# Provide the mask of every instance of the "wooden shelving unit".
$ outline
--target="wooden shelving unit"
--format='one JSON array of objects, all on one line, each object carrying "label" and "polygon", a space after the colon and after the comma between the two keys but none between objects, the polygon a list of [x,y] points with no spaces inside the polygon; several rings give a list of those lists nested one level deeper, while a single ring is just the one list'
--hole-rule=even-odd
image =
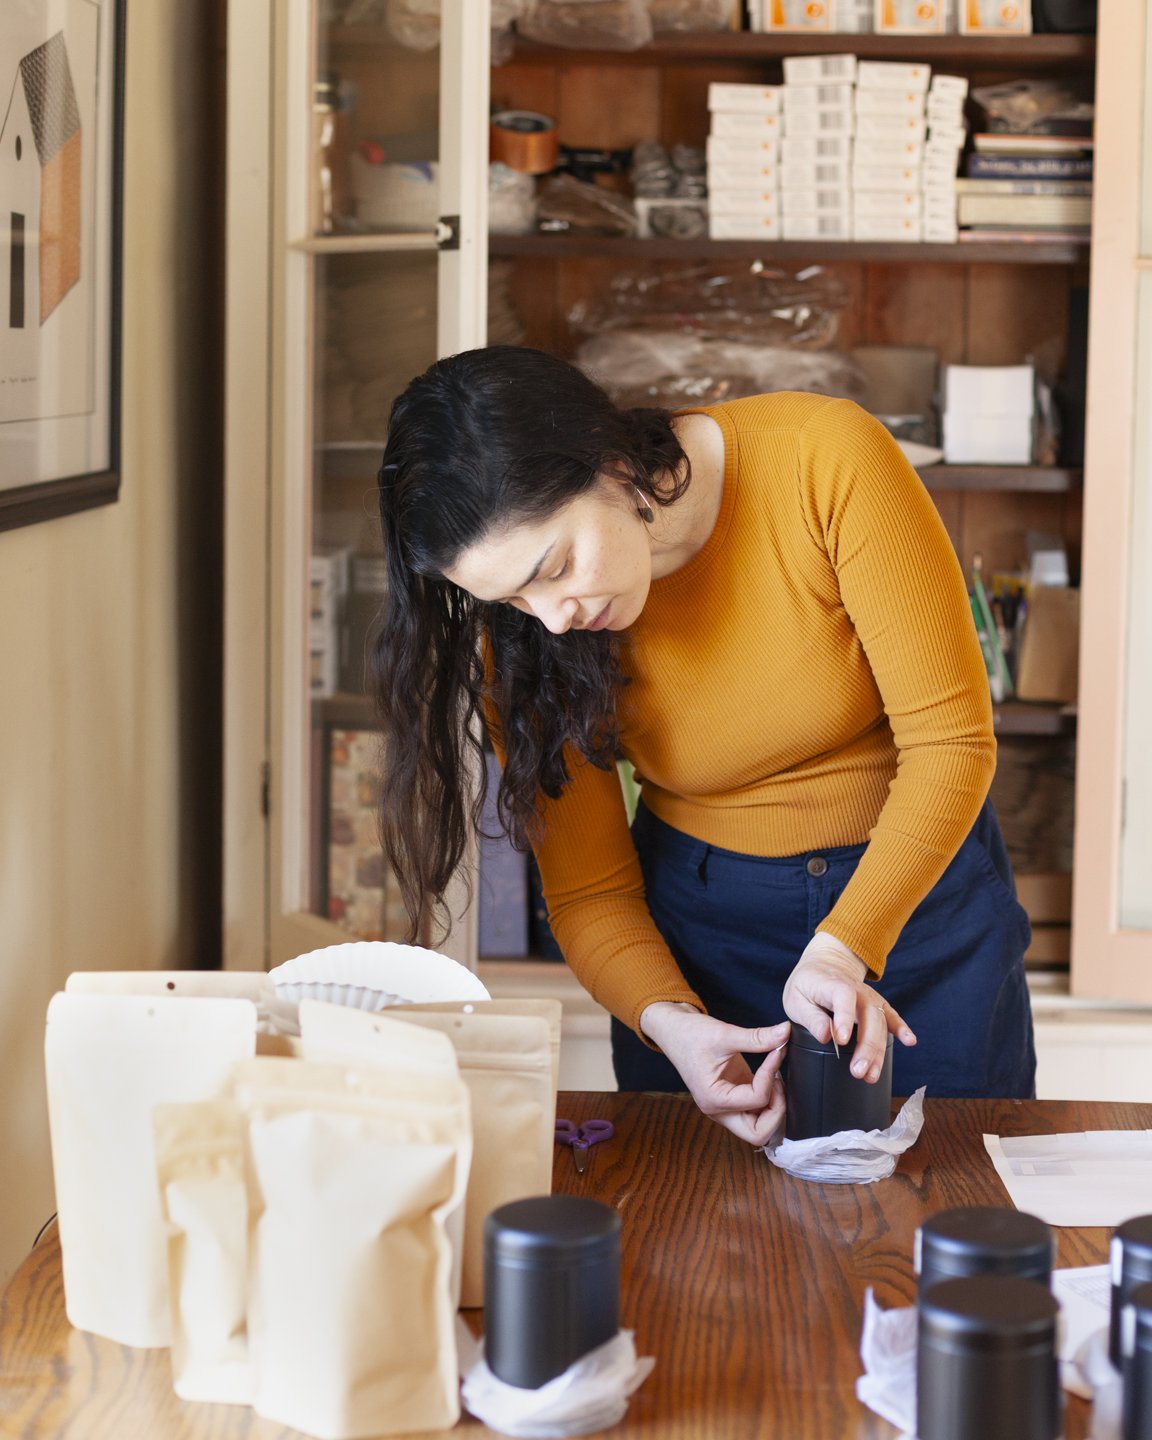
[{"label": "wooden shelving unit", "polygon": [[702,237],[697,239],[645,238],[558,233],[521,235],[492,234],[489,239],[489,254],[493,257],[555,259],[607,258],[620,261],[712,259],[718,263],[728,260],[791,261],[809,263],[850,262],[1063,265],[1088,262],[1090,237],[1070,239],[1036,234],[1025,240],[1020,238],[950,243],[926,243],[771,241],[717,241]]},{"label": "wooden shelving unit", "polygon": [[865,59],[899,59],[911,56],[936,66],[947,63],[968,69],[1013,70],[1021,67],[1029,72],[1060,72],[1092,66],[1096,51],[1095,35],[1040,34],[1023,37],[981,37],[954,35],[920,36],[861,34],[768,34],[722,31],[668,34],[636,50],[592,52],[546,46],[518,38],[513,56],[516,64],[577,64],[594,52],[597,66],[691,65],[748,61],[777,61],[786,55],[854,53]]}]

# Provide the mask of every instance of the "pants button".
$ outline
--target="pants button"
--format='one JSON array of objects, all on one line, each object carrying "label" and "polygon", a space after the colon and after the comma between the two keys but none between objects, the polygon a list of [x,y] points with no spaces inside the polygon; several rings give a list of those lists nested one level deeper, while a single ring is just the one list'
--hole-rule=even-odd
[{"label": "pants button", "polygon": [[806,865],[807,873],[813,877],[819,877],[824,875],[828,869],[828,862],[823,856],[814,856],[807,861]]}]

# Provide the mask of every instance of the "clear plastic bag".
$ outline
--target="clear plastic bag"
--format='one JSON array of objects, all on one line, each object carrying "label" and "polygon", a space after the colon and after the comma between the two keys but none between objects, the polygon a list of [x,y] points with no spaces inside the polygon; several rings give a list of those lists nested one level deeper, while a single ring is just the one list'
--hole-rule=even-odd
[{"label": "clear plastic bag", "polygon": [[539,190],[537,200],[537,218],[539,229],[563,233],[574,231],[589,234],[632,235],[636,229],[636,217],[634,207],[629,199],[596,184],[579,180],[567,174],[557,174],[545,179]]},{"label": "clear plastic bag", "polygon": [[1051,126],[1059,127],[1059,122],[1065,122],[1070,132],[1089,131],[1094,112],[1094,105],[1090,94],[1084,87],[1065,80],[1037,79],[1018,79],[994,85],[973,88],[971,101],[982,112],[991,128],[1019,134]]},{"label": "clear plastic bag", "polygon": [[864,376],[848,354],[831,350],[812,352],[740,339],[704,337],[672,330],[644,329],[616,329],[587,339],[576,351],[576,363],[622,407],[651,406],[667,408],[709,404],[777,390],[800,390],[860,400],[865,392]]},{"label": "clear plastic bag", "polygon": [[537,0],[532,8],[517,21],[517,30],[521,35],[538,43],[562,47],[625,50],[637,49],[653,39],[653,24],[645,0]]},{"label": "clear plastic bag", "polygon": [[730,0],[648,0],[648,8],[653,27],[657,33],[672,31],[698,32],[724,30],[729,28],[733,8]]},{"label": "clear plastic bag", "polygon": [[664,270],[622,271],[616,274],[602,298],[578,301],[568,313],[568,324],[575,335],[592,335],[619,328],[673,330],[704,338],[746,340],[811,350],[830,347],[837,338],[840,314],[848,303],[847,291],[836,274],[816,265],[793,272],[756,262],[723,272],[702,261]]}]

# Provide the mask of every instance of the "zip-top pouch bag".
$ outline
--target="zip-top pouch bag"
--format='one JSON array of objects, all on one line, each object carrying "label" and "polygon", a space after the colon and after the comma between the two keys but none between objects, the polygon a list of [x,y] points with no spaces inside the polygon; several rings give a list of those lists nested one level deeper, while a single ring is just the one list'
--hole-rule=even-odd
[{"label": "zip-top pouch bag", "polygon": [[234,1096],[247,1117],[252,1231],[247,1309],[255,1410],[263,1417],[327,1440],[342,1440],[450,1427],[460,1417],[448,1216],[463,1205],[472,1147],[468,1092],[458,1075],[411,1075],[400,1071],[267,1058],[237,1068]]},{"label": "zip-top pouch bag", "polygon": [[234,1064],[255,1053],[257,1012],[252,1001],[238,998],[176,998],[161,1000],[137,995],[58,993],[48,1007],[45,1049],[49,1119],[67,1315],[73,1326],[131,1346],[162,1347],[171,1342],[166,1232],[158,1190],[152,1113],[156,1104],[213,1099],[225,1093]]}]

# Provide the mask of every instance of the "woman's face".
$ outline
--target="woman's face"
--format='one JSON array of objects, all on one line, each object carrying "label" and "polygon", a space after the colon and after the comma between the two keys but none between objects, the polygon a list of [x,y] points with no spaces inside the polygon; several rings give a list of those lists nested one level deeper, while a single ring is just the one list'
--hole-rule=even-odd
[{"label": "woman's face", "polygon": [[652,556],[648,528],[637,512],[631,485],[603,477],[598,486],[542,520],[521,523],[505,529],[493,529],[461,555],[445,577],[481,601],[507,603],[541,621],[552,633],[561,634],[571,629],[622,630],[636,621],[644,606],[652,579]]}]

